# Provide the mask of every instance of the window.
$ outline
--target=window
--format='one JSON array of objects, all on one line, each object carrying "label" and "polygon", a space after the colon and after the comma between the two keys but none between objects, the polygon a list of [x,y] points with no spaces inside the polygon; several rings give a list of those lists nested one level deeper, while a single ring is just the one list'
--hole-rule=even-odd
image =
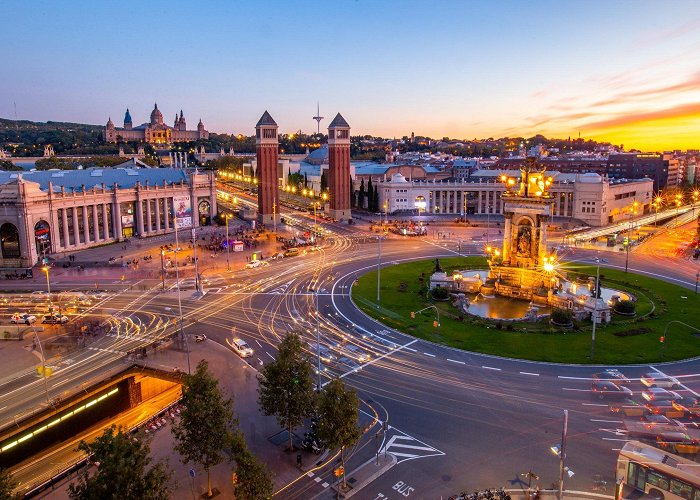
[{"label": "window", "polygon": [[686,483],[675,479],[670,480],[670,491],[675,494],[689,500],[692,498],[692,487]]},{"label": "window", "polygon": [[21,256],[19,242],[19,234],[16,226],[9,223],[5,223],[0,228],[0,244],[3,258],[20,258]]},{"label": "window", "polygon": [[650,484],[658,487],[665,490],[669,490],[669,479],[665,476],[657,472],[653,471],[648,471],[646,481]]}]

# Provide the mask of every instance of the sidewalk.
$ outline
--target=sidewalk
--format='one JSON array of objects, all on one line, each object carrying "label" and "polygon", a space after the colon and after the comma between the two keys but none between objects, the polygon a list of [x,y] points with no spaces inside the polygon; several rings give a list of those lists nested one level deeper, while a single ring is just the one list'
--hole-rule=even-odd
[{"label": "sidewalk", "polygon": [[395,455],[382,453],[370,459],[352,471],[346,474],[346,481],[348,489],[342,489],[342,478],[340,478],[333,486],[316,498],[323,499],[330,499],[339,497],[347,499],[355,495],[377,478],[397,464],[397,460]]}]

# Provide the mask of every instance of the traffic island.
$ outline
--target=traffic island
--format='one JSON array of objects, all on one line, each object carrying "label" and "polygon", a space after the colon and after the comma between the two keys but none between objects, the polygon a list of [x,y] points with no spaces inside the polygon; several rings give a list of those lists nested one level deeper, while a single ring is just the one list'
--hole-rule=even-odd
[{"label": "traffic island", "polygon": [[[592,324],[590,320],[581,321],[573,318],[573,329],[559,328],[549,323],[549,318],[540,318],[530,321],[509,321],[471,316],[462,312],[452,303],[432,300],[428,295],[430,278],[435,268],[434,258],[385,267],[381,271],[380,301],[377,305],[377,274],[374,270],[361,276],[351,290],[353,303],[366,314],[392,328],[429,341],[469,351],[535,361],[586,364],[631,364],[670,361],[700,356],[700,338],[696,337],[700,323],[700,296],[687,289],[655,278],[614,269],[600,268],[600,278],[603,284],[635,297],[636,316],[630,317],[613,314],[610,323],[596,326],[594,356],[591,360]],[[468,269],[481,270],[489,267],[484,257],[452,257],[439,259],[448,277],[455,271]],[[596,266],[562,263],[561,272],[596,277]]]}]

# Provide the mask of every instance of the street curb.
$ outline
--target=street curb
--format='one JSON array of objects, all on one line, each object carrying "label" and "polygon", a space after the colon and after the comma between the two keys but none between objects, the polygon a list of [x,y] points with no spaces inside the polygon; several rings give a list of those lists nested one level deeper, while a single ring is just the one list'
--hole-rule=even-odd
[{"label": "street curb", "polygon": [[[353,486],[351,490],[346,493],[339,492],[342,498],[349,498],[360,491],[382,474],[397,464],[397,459],[393,454],[389,453],[391,460],[389,463],[382,466],[368,477]],[[346,476],[351,477],[366,466],[370,465],[377,460],[373,457],[352,471]],[[332,488],[337,491],[338,482]]]}]

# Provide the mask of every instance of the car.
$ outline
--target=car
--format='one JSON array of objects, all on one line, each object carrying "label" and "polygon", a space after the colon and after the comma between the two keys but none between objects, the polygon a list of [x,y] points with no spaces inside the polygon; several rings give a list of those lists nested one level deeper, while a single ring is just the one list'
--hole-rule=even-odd
[{"label": "car", "polygon": [[202,334],[198,334],[194,336],[195,342],[198,343],[205,341],[207,339],[206,335]]},{"label": "car", "polygon": [[650,372],[643,375],[640,380],[645,386],[650,387],[668,388],[672,389],[680,387],[680,382],[674,377],[665,375],[661,373],[657,372]]},{"label": "car", "polygon": [[672,425],[673,422],[677,422],[675,420],[673,421],[664,415],[660,414],[652,413],[648,413],[643,416],[642,420],[646,423],[662,425]]},{"label": "car", "polygon": [[685,396],[680,399],[671,401],[673,405],[677,410],[694,415],[698,415],[700,412],[700,401],[697,397],[691,396]]},{"label": "car", "polygon": [[676,392],[657,387],[650,387],[642,391],[642,397],[647,401],[656,401],[654,402],[663,401],[671,401],[678,400],[682,399],[682,396]]},{"label": "car", "polygon": [[603,371],[596,373],[591,376],[594,381],[609,381],[616,384],[628,384],[632,381],[624,375],[617,369],[607,369]]},{"label": "car", "polygon": [[290,257],[297,256],[300,254],[300,250],[297,248],[289,248],[283,253],[284,257]]},{"label": "car", "polygon": [[358,346],[354,344],[348,344],[343,348],[343,352],[350,357],[355,359],[361,362],[368,362],[371,356]]},{"label": "car", "polygon": [[257,268],[262,266],[260,265],[262,265],[260,260],[255,260],[251,261],[246,264],[246,268],[251,269]]},{"label": "car", "polygon": [[243,340],[239,338],[234,338],[231,344],[233,349],[240,357],[244,358],[252,356],[254,352],[252,348]]},{"label": "car", "polygon": [[600,399],[632,399],[633,393],[627,386],[615,384],[611,381],[603,380],[598,380],[591,383],[591,395]]},{"label": "car", "polygon": [[659,415],[663,415],[669,418],[679,418],[684,415],[684,411],[680,411],[675,408],[672,400],[652,400],[646,402],[645,407],[647,411],[652,414]]},{"label": "car", "polygon": [[68,316],[61,314],[49,314],[44,316],[43,321],[44,324],[63,324],[68,322],[69,320]]},{"label": "car", "polygon": [[28,325],[33,323],[37,320],[36,316],[30,314],[26,314],[14,313],[11,318],[11,323],[16,324],[23,323]]}]

